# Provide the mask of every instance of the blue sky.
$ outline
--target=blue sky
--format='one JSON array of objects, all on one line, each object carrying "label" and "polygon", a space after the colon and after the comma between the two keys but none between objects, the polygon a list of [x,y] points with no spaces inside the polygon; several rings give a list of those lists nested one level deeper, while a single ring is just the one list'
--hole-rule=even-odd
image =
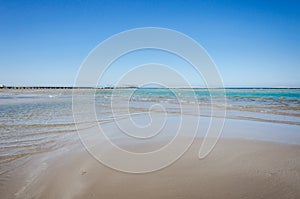
[{"label": "blue sky", "polygon": [[[266,87],[277,87],[281,86],[294,87],[300,87],[300,3],[296,1],[88,1],[84,0],[78,1],[69,0],[65,1],[29,1],[0,1],[0,84],[9,85],[25,86],[35,85],[68,86],[73,85],[79,66],[91,50],[102,41],[114,34],[133,28],[146,27],[162,27],[177,30],[193,38],[205,48],[217,65],[226,86],[247,87],[257,86]],[[193,84],[198,84],[192,70],[186,69],[186,74]],[[108,77],[103,84],[112,84]],[[121,72],[124,66],[120,63],[119,67]]]}]

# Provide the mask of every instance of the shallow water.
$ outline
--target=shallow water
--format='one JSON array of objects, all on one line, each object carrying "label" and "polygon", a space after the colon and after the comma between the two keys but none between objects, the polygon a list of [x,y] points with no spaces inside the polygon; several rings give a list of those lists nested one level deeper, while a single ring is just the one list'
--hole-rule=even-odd
[{"label": "shallow water", "polygon": [[[141,115],[147,123],[148,111],[159,113],[166,113],[172,115],[180,115],[184,109],[184,114],[199,117],[209,118],[211,114],[210,106],[213,106],[220,110],[227,109],[227,119],[250,121],[266,122],[272,124],[282,124],[284,129],[284,125],[300,126],[300,89],[251,89],[226,89],[226,93],[227,105],[225,106],[217,100],[219,94],[221,99],[221,90],[215,88],[213,91],[217,97],[211,101],[209,90],[205,89],[139,89],[99,90],[95,91],[95,106],[97,122],[111,122],[115,118],[119,119],[128,117],[130,115]],[[72,95],[83,99],[83,103],[86,95],[92,91],[84,90],[76,90],[73,94],[71,90],[0,90],[0,174],[8,171],[13,168],[12,163],[16,166],[23,163],[27,157],[33,154],[42,153],[49,151],[54,150],[72,143],[78,139],[77,132],[74,122],[72,108]],[[254,132],[252,138],[263,139],[259,132]],[[195,105],[200,105],[200,114],[194,111]],[[116,103],[112,109],[111,104],[111,100],[112,94]],[[158,107],[154,107],[159,104],[164,108]],[[287,132],[288,137],[292,135]],[[217,114],[212,117],[218,117]]]}]

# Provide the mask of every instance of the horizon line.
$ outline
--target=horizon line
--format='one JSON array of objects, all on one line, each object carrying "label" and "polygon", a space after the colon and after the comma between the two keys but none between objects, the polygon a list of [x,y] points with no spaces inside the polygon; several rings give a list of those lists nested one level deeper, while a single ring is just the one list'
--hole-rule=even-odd
[{"label": "horizon line", "polygon": [[173,87],[148,87],[128,86],[108,86],[90,87],[86,86],[86,87],[66,86],[10,86],[0,85],[0,89],[20,89],[18,90],[25,89],[193,89],[197,88],[202,89],[300,89],[300,87],[291,87],[283,86],[273,87],[253,86],[255,87],[247,86],[238,86],[218,87],[202,87],[200,86],[184,87],[177,86]]}]

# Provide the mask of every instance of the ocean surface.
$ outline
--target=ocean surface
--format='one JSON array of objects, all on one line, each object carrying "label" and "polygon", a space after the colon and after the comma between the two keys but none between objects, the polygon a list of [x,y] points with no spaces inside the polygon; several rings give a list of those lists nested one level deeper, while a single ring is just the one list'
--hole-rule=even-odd
[{"label": "ocean surface", "polygon": [[[218,97],[212,100],[210,93],[207,89],[154,89],[146,88],[144,89],[137,89],[93,90],[95,97],[95,106],[97,122],[112,122],[116,119],[132,116],[144,117],[149,111],[166,113],[172,115],[181,115],[182,109],[191,110],[198,104],[201,108],[200,114],[196,114],[192,111],[183,111],[187,114],[197,117],[211,117],[211,105],[221,110],[227,109],[226,120],[241,120],[240,124],[251,121],[265,123],[276,126],[282,124],[279,128],[285,129],[288,127],[300,129],[300,89],[261,89],[257,88],[241,89],[225,89],[227,105],[218,102]],[[88,90],[77,90],[73,92],[72,90],[8,90],[2,89],[0,92],[0,175],[6,173],[24,163],[32,155],[55,150],[68,145],[78,140],[77,131],[74,122],[72,107],[72,96],[75,95],[77,99],[82,99],[84,101],[86,95],[92,91]],[[221,90],[215,89],[213,90],[215,97],[222,94]],[[112,96],[115,101],[114,108],[111,107]],[[156,109],[152,106],[159,104],[162,108]],[[258,138],[260,132],[253,132]],[[213,115],[212,117],[218,117],[218,115]]]}]

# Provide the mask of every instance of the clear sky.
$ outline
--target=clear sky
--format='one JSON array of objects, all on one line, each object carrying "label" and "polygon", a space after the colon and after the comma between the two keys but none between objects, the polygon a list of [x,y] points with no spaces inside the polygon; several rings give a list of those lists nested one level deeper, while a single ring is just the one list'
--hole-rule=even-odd
[{"label": "clear sky", "polygon": [[[22,86],[38,85],[65,86],[73,85],[79,66],[91,50],[102,41],[114,34],[133,28],[146,27],[162,27],[177,30],[193,38],[203,46],[214,60],[223,78],[225,86],[246,86],[277,87],[281,86],[300,87],[300,1],[214,1],[191,1],[187,0],[177,1],[149,1],[89,1],[61,0],[43,1],[39,0],[27,1],[0,0],[0,84]],[[187,77],[193,79],[193,71],[187,70]],[[108,79],[103,84],[112,84]],[[122,64],[115,67],[123,67]]]}]

